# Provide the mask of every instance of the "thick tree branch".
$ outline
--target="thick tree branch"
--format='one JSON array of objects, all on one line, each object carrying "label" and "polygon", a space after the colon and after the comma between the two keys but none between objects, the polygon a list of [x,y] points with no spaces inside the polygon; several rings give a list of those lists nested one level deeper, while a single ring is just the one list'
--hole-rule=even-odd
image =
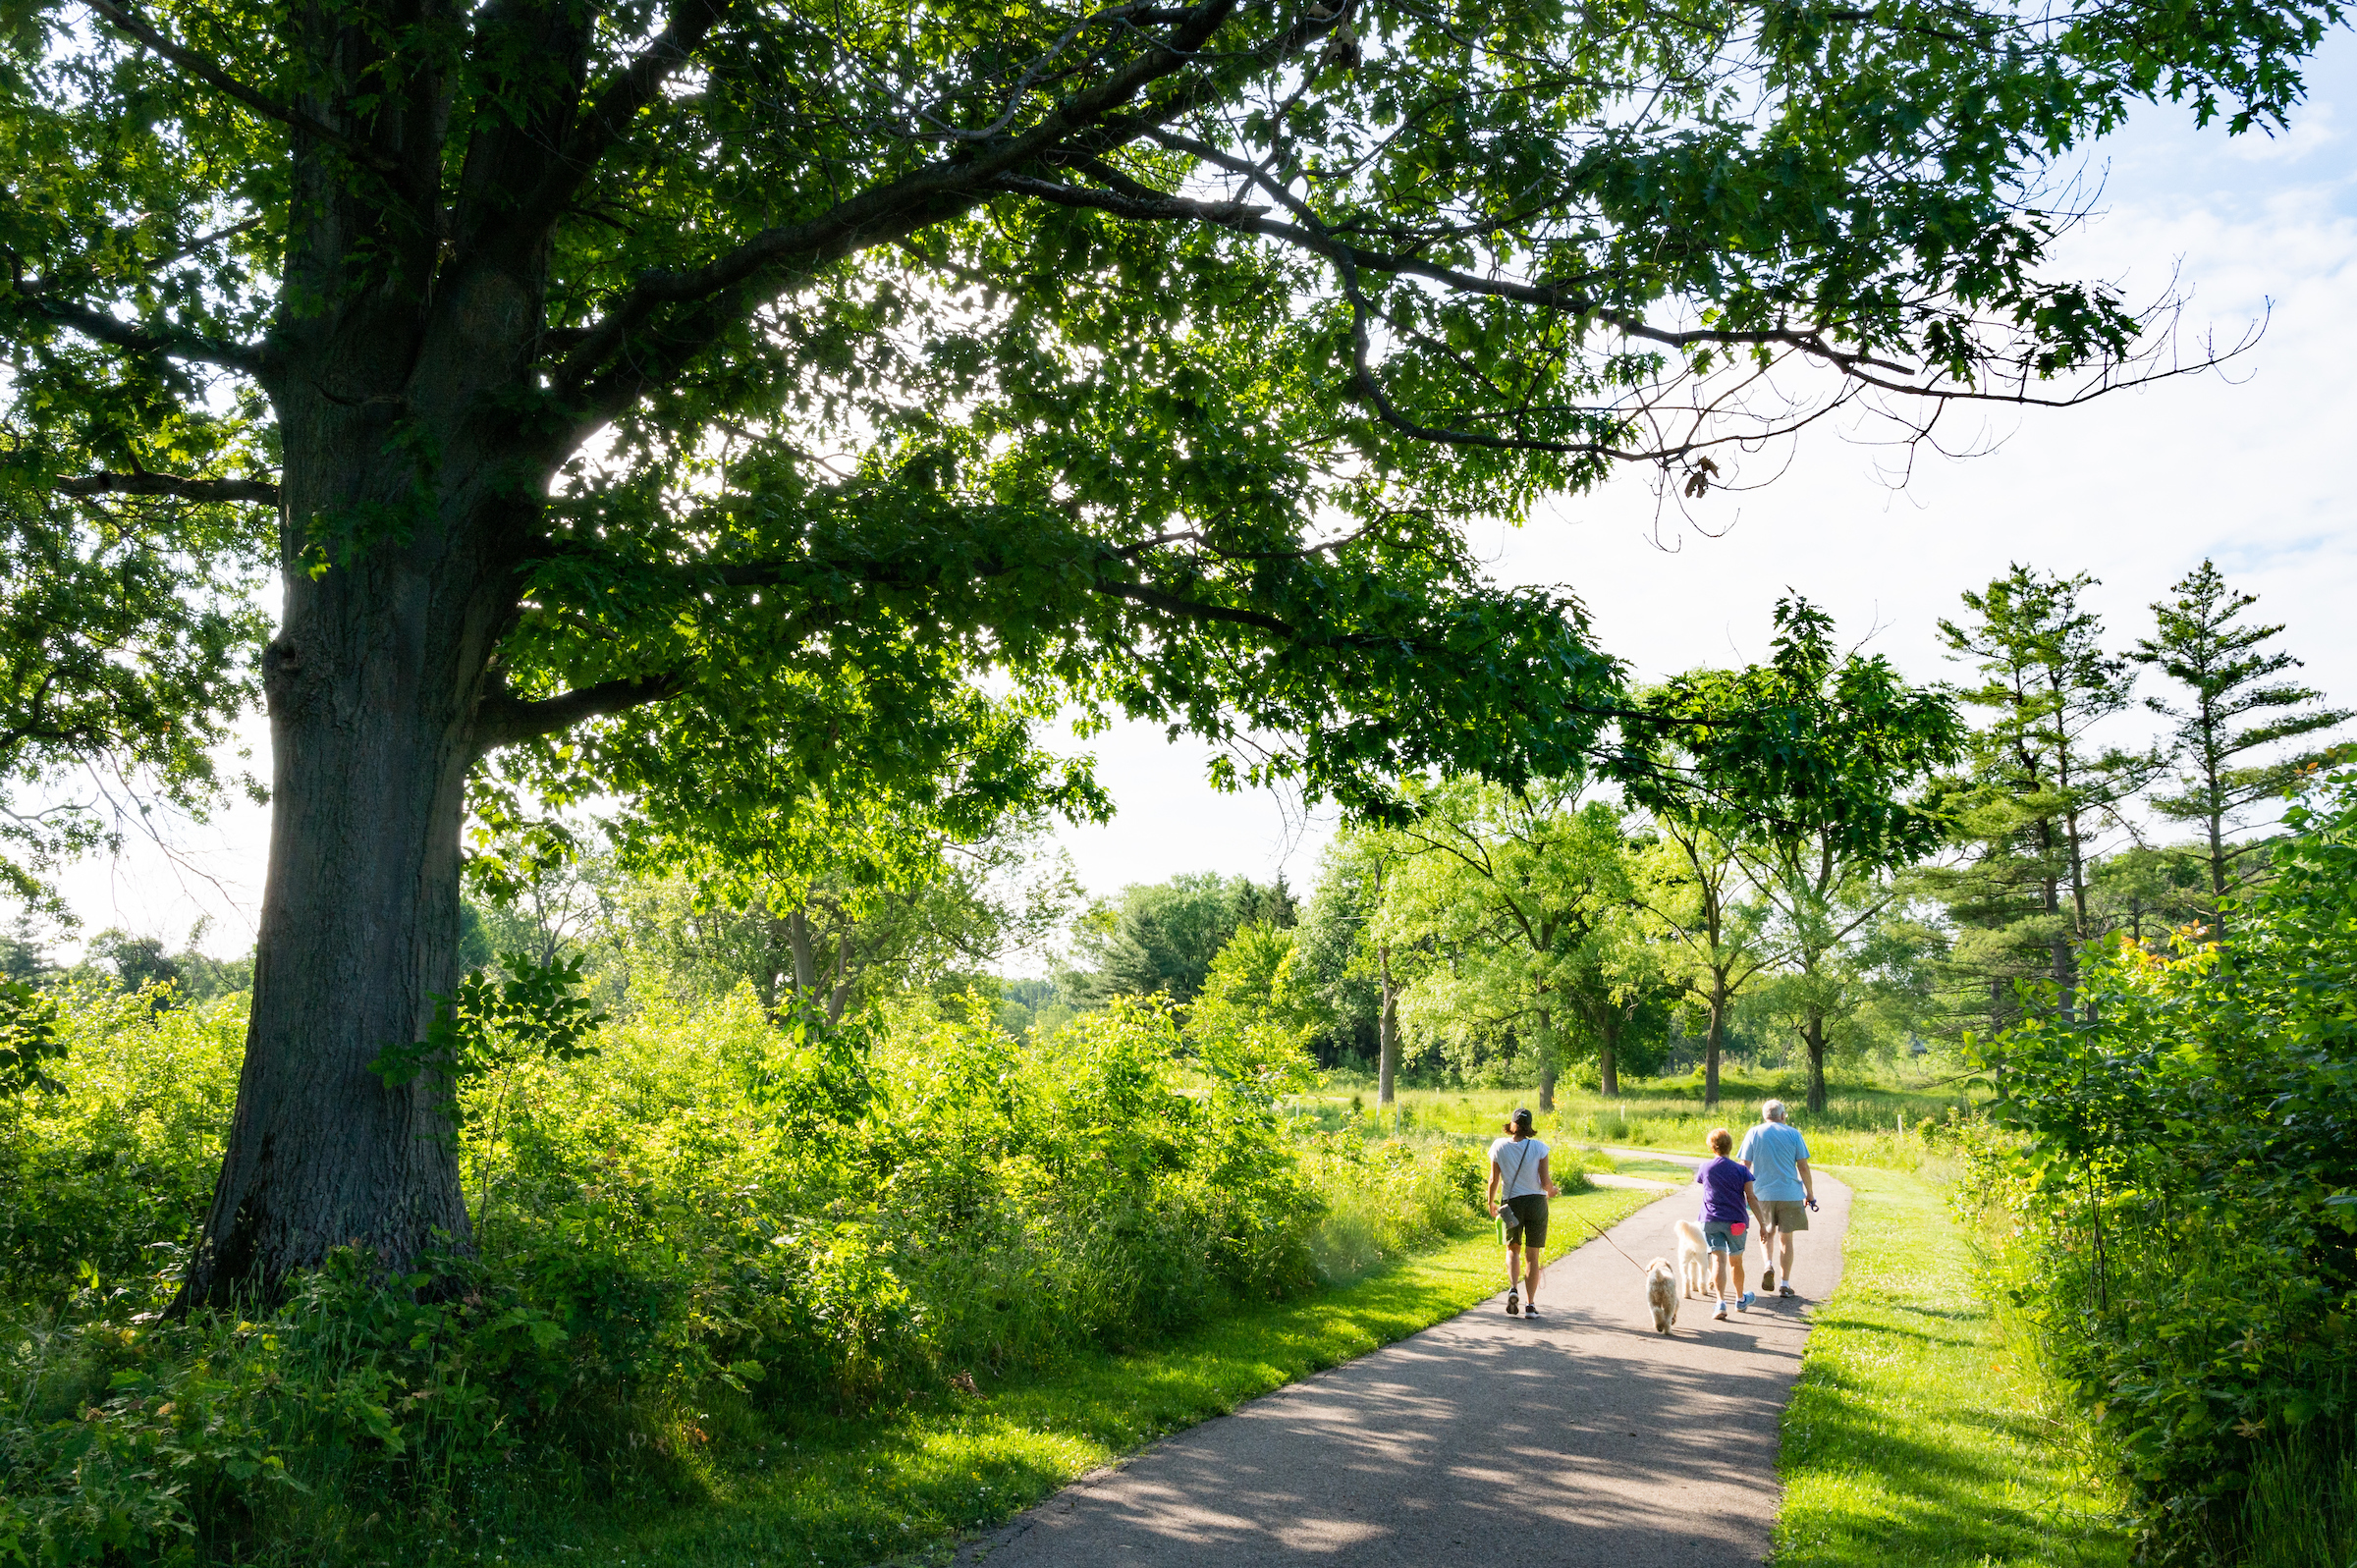
[{"label": "thick tree branch", "polygon": [[258,348],[217,340],[168,323],[132,323],[86,305],[42,297],[37,284],[28,284],[18,292],[27,308],[50,321],[129,352],[211,364],[258,377],[265,372],[265,355]]},{"label": "thick tree branch", "polygon": [[708,304],[667,333],[659,351],[632,354],[630,364],[587,393],[587,420],[602,423],[644,388],[663,379],[741,317],[741,296],[748,287],[798,269],[815,268],[868,246],[891,243],[931,223],[966,210],[992,193],[999,176],[1044,157],[1070,136],[1095,125],[1157,81],[1181,69],[1230,18],[1239,0],[1205,0],[1184,23],[1095,86],[1076,94],[1026,130],[983,150],[967,149],[850,198],[813,220],[769,229],[692,272],[652,273],[638,281],[570,351],[555,377],[561,388],[577,390],[666,304]]},{"label": "thick tree branch", "polygon": [[1252,627],[1291,640],[1304,640],[1301,630],[1280,618],[1263,612],[1201,603],[1140,583],[1101,580],[1090,584],[1090,591],[1105,596],[1119,598],[1193,621],[1236,624]]},{"label": "thick tree branch", "polygon": [[[1121,189],[1101,189],[1044,180],[1006,177],[997,182],[1002,188],[1069,207],[1101,211],[1139,221],[1200,221],[1273,239],[1364,272],[1424,278],[1464,294],[1503,298],[1596,319],[1628,336],[1670,347],[1769,345],[1797,348],[1847,370],[1862,365],[1912,375],[1912,368],[1836,347],[1826,338],[1826,328],[1665,329],[1604,305],[1582,292],[1560,285],[1480,276],[1410,255],[1365,248],[1343,241],[1309,215],[1296,198],[1287,203],[1308,219],[1309,227],[1265,217],[1271,208],[1237,201],[1210,202],[1160,194],[1124,178]],[[1200,156],[1211,150],[1188,137],[1157,138]],[[1257,178],[1260,170],[1237,163],[1236,168]]]},{"label": "thick tree branch", "polygon": [[607,153],[626,135],[631,122],[658,98],[667,80],[687,62],[726,13],[731,0],[674,0],[664,29],[608,81],[575,123],[532,190],[518,204],[513,221],[518,231],[535,235],[555,221]]},{"label": "thick tree branch", "polygon": [[500,690],[487,694],[479,704],[471,736],[476,754],[561,731],[587,719],[620,712],[671,698],[685,689],[685,679],[675,673],[649,676],[612,679],[537,701],[521,701]]},{"label": "thick tree branch", "polygon": [[282,104],[238,81],[209,57],[172,41],[148,22],[111,0],[82,0],[87,8],[122,32],[202,81],[263,116],[318,138],[335,147],[358,163],[382,174],[399,175],[399,165],[288,104]]},{"label": "thick tree branch", "polygon": [[89,475],[60,479],[57,483],[59,493],[84,498],[110,494],[176,498],[188,500],[277,504],[280,487],[268,481],[193,478],[141,471],[122,472],[103,470]]}]

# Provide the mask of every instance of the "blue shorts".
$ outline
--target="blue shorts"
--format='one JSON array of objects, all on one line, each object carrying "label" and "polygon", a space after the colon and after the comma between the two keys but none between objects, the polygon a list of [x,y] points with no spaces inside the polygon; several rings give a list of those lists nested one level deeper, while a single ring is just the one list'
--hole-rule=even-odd
[{"label": "blue shorts", "polygon": [[1706,1221],[1703,1226],[1706,1245],[1710,1252],[1737,1256],[1743,1255],[1747,1247],[1747,1223],[1743,1221]]}]

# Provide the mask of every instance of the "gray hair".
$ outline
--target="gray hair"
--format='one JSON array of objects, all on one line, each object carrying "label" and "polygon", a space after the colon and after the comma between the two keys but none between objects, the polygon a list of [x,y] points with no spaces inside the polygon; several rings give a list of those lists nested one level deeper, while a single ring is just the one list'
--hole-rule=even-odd
[{"label": "gray hair", "polygon": [[1781,1123],[1786,1120],[1786,1107],[1780,1099],[1769,1099],[1761,1106],[1761,1113],[1764,1120]]}]

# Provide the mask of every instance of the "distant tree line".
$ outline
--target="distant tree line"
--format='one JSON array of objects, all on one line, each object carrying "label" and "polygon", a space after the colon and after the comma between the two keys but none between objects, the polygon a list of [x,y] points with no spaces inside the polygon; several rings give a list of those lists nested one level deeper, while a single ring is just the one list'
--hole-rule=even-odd
[{"label": "distant tree line", "polygon": [[[2298,661],[2275,644],[2284,628],[2249,618],[2254,604],[2206,560],[2155,606],[2151,634],[2117,647],[2084,601],[2094,579],[2018,566],[1963,599],[1940,632],[1973,678],[1959,688],[1906,695],[1876,661],[1837,653],[1824,619],[1796,601],[1782,608],[1776,658],[1745,670],[1688,672],[1672,687],[1787,706],[1800,733],[1855,707],[1865,683],[1881,682],[1884,728],[1857,737],[1851,764],[1888,784],[1893,825],[1880,837],[1837,831],[1854,825],[1709,809],[1713,757],[1684,744],[1661,755],[1698,786],[1692,809],[1632,809],[1619,790],[1573,777],[1513,789],[1455,778],[1408,782],[1409,820],[1345,829],[1329,848],[1309,896],[1205,873],[1128,889],[1084,923],[1064,977],[1021,983],[1019,1014],[1042,1020],[1126,991],[1193,1000],[1228,948],[1254,947],[1269,1014],[1300,1030],[1323,1064],[1369,1066],[1387,1102],[1401,1074],[1536,1083],[1544,1103],[1566,1071],[1616,1095],[1622,1073],[1696,1067],[1711,1104],[1728,1052],[1795,1057],[1807,1067],[1811,1105],[1823,1107],[1830,1064],[1987,1044],[2039,1006],[2071,1017],[2084,953],[2106,940],[2158,946],[2185,928],[2216,934],[2233,902],[2265,879],[2285,796],[2350,749],[2330,736],[2352,716],[2295,677]],[[2163,720],[2161,733],[2126,739],[2137,715]]]}]

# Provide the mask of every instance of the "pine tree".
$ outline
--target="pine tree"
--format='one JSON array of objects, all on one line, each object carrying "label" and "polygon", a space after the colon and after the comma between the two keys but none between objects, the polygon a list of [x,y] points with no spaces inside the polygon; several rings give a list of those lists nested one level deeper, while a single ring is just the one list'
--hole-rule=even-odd
[{"label": "pine tree", "polygon": [[1958,937],[1949,958],[1950,973],[1987,994],[1992,1025],[2007,1020],[2013,984],[2040,967],[2053,978],[2067,1016],[2075,984],[2075,948],[2102,933],[2090,893],[2097,836],[2146,784],[2159,765],[2152,755],[2100,748],[2090,732],[2131,705],[2134,674],[2126,659],[2103,651],[2101,621],[2079,598],[2097,580],[2084,573],[2066,577],[2016,565],[1982,590],[1961,595],[1974,620],[1938,623],[1952,656],[1973,660],[1983,682],[1962,692],[1966,701],[1993,713],[1989,725],[1975,736],[1968,776],[1948,795],[1959,838],[1972,851],[1969,864],[1934,881],[1947,902]]},{"label": "pine tree", "polygon": [[2221,903],[2256,874],[2248,858],[2267,841],[2263,837],[2230,841],[2247,829],[2253,808],[2284,794],[2302,775],[2347,752],[2345,744],[2238,765],[2238,758],[2341,726],[2353,716],[2350,710],[2315,707],[2324,694],[2299,682],[2275,678],[2302,665],[2287,652],[2262,650],[2284,626],[2238,623],[2241,613],[2257,603],[2257,596],[2229,589],[2214,563],[2208,560],[2173,585],[2174,600],[2154,603],[2158,635],[2139,641],[2131,659],[2157,668],[2187,689],[2183,706],[2149,697],[2145,706],[2173,723],[2171,760],[2180,768],[2177,791],[2154,796],[2149,803],[2162,817],[2201,828],[2212,923]]}]

